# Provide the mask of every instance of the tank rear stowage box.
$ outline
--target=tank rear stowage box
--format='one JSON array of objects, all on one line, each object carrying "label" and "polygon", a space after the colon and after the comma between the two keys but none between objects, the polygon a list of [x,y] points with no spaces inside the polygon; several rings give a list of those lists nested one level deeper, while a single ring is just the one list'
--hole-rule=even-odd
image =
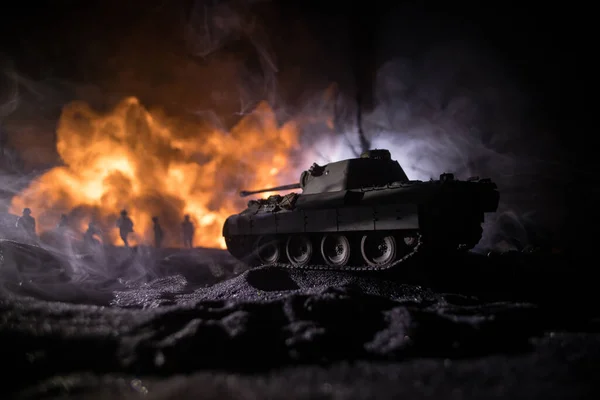
[{"label": "tank rear stowage box", "polygon": [[471,248],[479,242],[482,232],[481,226],[486,212],[495,212],[498,206],[499,196],[496,185],[488,179],[471,178],[465,181],[455,179],[452,173],[443,173],[438,180],[422,181],[410,181],[399,163],[392,159],[389,150],[370,150],[356,158],[333,162],[322,166],[315,164],[301,174],[299,183],[255,191],[242,191],[240,196],[289,189],[302,189],[302,194],[271,195],[266,199],[250,200],[247,209],[227,218],[223,227],[223,233],[229,253],[251,265],[284,265],[297,268],[310,268],[376,270],[389,268],[411,257],[419,251],[452,251]]}]

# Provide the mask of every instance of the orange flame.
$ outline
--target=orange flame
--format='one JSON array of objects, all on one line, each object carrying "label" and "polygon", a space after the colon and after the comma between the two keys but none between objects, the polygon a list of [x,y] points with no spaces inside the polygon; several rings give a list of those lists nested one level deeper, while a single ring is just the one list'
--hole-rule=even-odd
[{"label": "orange flame", "polygon": [[104,115],[94,111],[86,104],[77,102],[64,107],[57,131],[57,150],[65,165],[55,167],[32,182],[29,187],[12,200],[11,212],[19,214],[24,207],[29,207],[38,221],[38,232],[50,231],[55,227],[62,213],[69,214],[76,230],[83,231],[92,218],[104,228],[107,240],[114,244],[121,244],[115,222],[121,209],[126,209],[134,222],[135,234],[131,243],[138,244],[152,237],[152,216],[158,216],[166,235],[164,245],[181,246],[180,224],[184,214],[189,214],[196,227],[195,246],[225,248],[221,232],[224,221],[229,215],[239,212],[245,208],[247,200],[239,197],[238,192],[241,188],[263,188],[296,181],[298,177],[289,173],[296,170],[290,164],[290,155],[298,146],[298,130],[293,121],[280,126],[271,107],[262,102],[251,114],[244,117],[229,133],[213,128],[205,131],[197,126],[178,126],[160,113],[147,111],[136,98],[126,98],[110,113]]}]

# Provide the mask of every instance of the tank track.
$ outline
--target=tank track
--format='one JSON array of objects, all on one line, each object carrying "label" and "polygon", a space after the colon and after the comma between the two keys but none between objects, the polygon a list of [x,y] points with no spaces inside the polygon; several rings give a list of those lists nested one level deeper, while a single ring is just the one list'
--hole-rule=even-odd
[{"label": "tank track", "polygon": [[346,265],[342,267],[332,266],[325,264],[310,264],[303,266],[297,266],[287,263],[264,264],[259,266],[279,267],[283,268],[301,270],[337,271],[351,272],[355,271],[360,272],[389,271],[415,258],[419,253],[423,244],[420,233],[417,237],[417,242],[410,252],[406,254],[401,258],[386,266],[369,266],[359,265],[361,266]]}]

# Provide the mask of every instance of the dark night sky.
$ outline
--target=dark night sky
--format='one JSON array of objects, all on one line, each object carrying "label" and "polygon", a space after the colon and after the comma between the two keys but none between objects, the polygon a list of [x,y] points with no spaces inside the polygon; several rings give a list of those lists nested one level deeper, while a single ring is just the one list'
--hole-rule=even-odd
[{"label": "dark night sky", "polygon": [[[570,81],[561,78],[571,67],[572,51],[569,30],[557,28],[557,17],[565,24],[570,19],[563,9],[545,5],[544,9],[523,3],[518,7],[502,2],[479,5],[453,2],[441,6],[438,2],[395,2],[375,1],[350,3],[339,1],[240,1],[235,2],[237,9],[249,9],[261,20],[280,69],[279,78],[290,101],[294,101],[306,88],[295,87],[290,81],[319,85],[323,80],[345,82],[350,80],[348,69],[359,65],[364,87],[369,87],[369,77],[385,60],[397,55],[410,56],[440,41],[454,38],[478,44],[495,55],[517,82],[535,98],[537,116],[550,126],[568,125]],[[95,1],[81,2],[64,0],[14,3],[3,7],[0,28],[0,54],[15,63],[19,72],[34,80],[51,78],[96,85],[107,91],[127,91],[142,97],[146,102],[164,102],[164,96],[152,96],[151,90],[160,80],[187,81],[191,76],[175,76],[176,65],[193,61],[201,65],[211,62],[185,53],[183,21],[189,21],[193,1]],[[247,40],[233,41],[213,59],[227,52],[237,54],[249,53]],[[131,75],[145,81],[145,89],[131,82]],[[361,54],[358,65],[354,63],[353,52]],[[179,97],[193,97],[192,93],[178,93]],[[204,1],[208,4],[220,2]]]},{"label": "dark night sky", "polygon": [[[97,107],[109,106],[126,95],[136,95],[148,106],[160,106],[173,115],[196,109],[212,109],[229,124],[234,123],[240,106],[238,87],[242,86],[258,100],[269,97],[264,84],[250,84],[243,74],[267,75],[258,47],[275,56],[278,100],[292,107],[302,105],[308,93],[324,89],[332,82],[338,82],[343,92],[353,95],[356,76],[369,104],[374,104],[370,95],[376,70],[393,58],[419,59],[425,51],[448,41],[467,43],[486,59],[490,68],[501,67],[496,74],[517,87],[529,101],[524,123],[531,127],[512,138],[512,151],[519,152],[519,141],[527,142],[526,154],[537,153],[556,162],[568,177],[559,182],[558,197],[564,197],[564,187],[588,180],[593,163],[581,155],[587,131],[573,128],[579,124],[577,88],[572,78],[577,72],[578,22],[565,7],[521,3],[517,6],[504,2],[478,4],[474,2],[395,2],[372,0],[368,2],[316,1],[129,1],[63,1],[12,2],[3,8],[0,29],[0,61],[33,82],[18,110],[9,117],[14,121],[30,120],[32,115],[44,121],[32,135],[19,134],[20,148],[53,146],[53,125],[63,103],[82,98]],[[212,26],[212,38],[219,37],[227,27],[228,38],[218,50],[202,57],[195,54],[186,29],[191,21],[202,21],[202,16],[193,19],[193,12],[215,4],[228,5]],[[254,20],[262,28],[253,36],[260,46],[254,45],[238,26],[251,26]],[[460,56],[449,52],[441,62],[461,62]],[[576,177],[582,169],[588,173]]]},{"label": "dark night sky", "polygon": [[[566,23],[570,18],[560,9],[547,6],[543,9],[525,4],[517,8],[507,3],[479,5],[455,2],[440,6],[437,2],[391,2],[375,0],[350,6],[345,2],[332,0],[291,2],[283,1],[240,1],[235,2],[262,17],[276,47],[278,38],[285,36],[284,47],[303,46],[306,30],[326,44],[339,35],[346,36],[354,42],[349,47],[360,47],[362,52],[372,51],[383,42],[374,33],[383,22],[393,18],[394,33],[386,39],[395,42],[397,50],[407,53],[449,37],[481,42],[491,48],[515,69],[536,91],[547,91],[556,94],[557,79],[564,65],[560,58],[568,58],[570,46],[568,30],[557,28],[557,16]],[[173,50],[181,45],[180,27],[175,26],[188,18],[193,1],[170,2],[157,0],[124,2],[116,1],[40,1],[17,3],[2,7],[1,47],[4,54],[17,62],[20,68],[32,77],[41,77],[52,68],[55,74],[70,79],[80,79],[94,75],[102,75],[102,64],[98,59],[116,50],[108,47],[143,30],[145,39],[150,42],[157,37],[166,38]],[[557,96],[541,96],[550,108],[559,106]],[[294,24],[305,26],[305,31],[294,30]],[[339,51],[329,57],[340,58]],[[279,62],[286,63],[285,54]],[[208,0],[200,3],[220,3]]]},{"label": "dark night sky", "polygon": [[[349,5],[348,1],[241,1],[232,2],[255,13],[263,22],[282,69],[303,63],[297,55],[304,52],[313,53],[321,46],[320,53],[328,56],[316,66],[310,56],[302,66],[305,70],[318,69],[327,71],[331,80],[345,80],[342,68],[330,70],[330,63],[338,67],[340,59],[351,58],[353,50],[360,52],[364,77],[387,57],[399,54],[408,56],[439,41],[453,38],[480,43],[500,58],[519,81],[534,95],[546,117],[557,118],[556,110],[564,110],[569,103],[562,95],[569,84],[559,76],[569,67],[572,50],[568,30],[559,28],[556,21],[559,16],[564,26],[570,20],[563,9],[545,5],[543,9],[524,3],[517,7],[505,2],[478,5],[456,2],[441,5],[436,2],[391,2],[376,0]],[[130,67],[131,58],[150,57],[142,60],[149,70],[164,51],[185,53],[181,23],[189,19],[193,1],[91,1],[83,2],[64,0],[23,2],[3,6],[0,30],[0,48],[5,58],[13,60],[22,73],[33,79],[41,79],[51,76],[67,80],[100,82],[108,80],[116,67]],[[243,51],[243,43],[233,43],[228,50],[239,53]],[[129,59],[118,48],[127,47]],[[384,29],[387,37],[383,38],[378,30]],[[220,3],[207,0],[195,3]],[[143,69],[139,64],[131,68]]]}]

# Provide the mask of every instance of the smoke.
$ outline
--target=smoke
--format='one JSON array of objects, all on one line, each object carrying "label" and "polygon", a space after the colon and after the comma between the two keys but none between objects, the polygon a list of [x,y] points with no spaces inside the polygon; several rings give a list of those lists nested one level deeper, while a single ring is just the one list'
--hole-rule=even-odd
[{"label": "smoke", "polygon": [[[76,99],[107,107],[133,94],[143,103],[161,106],[171,111],[195,115],[224,131],[266,99],[281,120],[295,119],[302,128],[302,151],[292,155],[299,167],[294,176],[314,162],[325,163],[355,156],[361,144],[356,123],[356,88],[350,83],[354,56],[338,60],[340,54],[352,50],[343,21],[322,22],[332,36],[322,40],[318,34],[299,29],[294,18],[280,21],[276,29],[262,18],[251,1],[194,1],[187,11],[178,10],[176,29],[168,22],[147,30],[137,18],[127,22],[126,35],[107,38],[93,51],[86,51],[80,78],[86,85],[73,82],[64,87],[28,79],[9,64],[2,64],[0,84],[0,138],[8,131],[27,145],[1,146],[3,204],[43,171],[24,168],[20,156],[41,165],[52,165],[55,137],[55,123],[64,104]],[[508,242],[509,247],[520,248],[540,241],[544,226],[552,226],[540,206],[548,201],[544,186],[553,186],[560,177],[556,167],[544,159],[550,143],[531,140],[541,133],[530,118],[532,103],[495,56],[466,41],[426,44],[418,51],[408,51],[403,55],[379,55],[374,84],[375,108],[363,111],[362,126],[373,148],[388,148],[412,179],[427,180],[449,171],[464,179],[474,175],[490,178],[499,185],[501,204],[498,214],[488,216],[481,245],[486,247]],[[89,293],[107,293],[129,285],[141,284],[162,275],[162,255],[142,246],[135,251],[110,247],[84,248],[80,232],[66,232],[67,242],[51,234],[27,246],[23,237],[9,237],[17,242],[2,242],[0,246],[15,253],[49,254],[70,273],[69,283],[40,284],[48,272],[41,267],[23,272],[15,268],[10,283],[49,288],[46,295],[66,293],[67,288],[86,287]],[[1,231],[6,238],[14,230],[16,216],[4,213]],[[297,32],[293,43],[277,37],[276,30]],[[98,38],[82,31],[81,45]],[[42,140],[50,142],[52,151],[42,151]],[[167,10],[159,10],[165,21],[172,17]],[[141,13],[125,9],[126,18]],[[171,35],[184,43],[183,50]],[[11,264],[5,256],[2,267]],[[206,264],[214,263],[207,255]]]},{"label": "smoke", "polygon": [[94,248],[85,247],[77,238],[78,232],[62,232],[54,232],[54,241],[46,235],[44,240],[33,240],[18,236],[11,240],[0,240],[0,282],[3,288],[51,300],[91,303],[105,305],[110,302],[113,292],[141,285],[162,276],[160,269],[160,258],[155,249],[140,247],[135,249],[107,247],[99,245]]},{"label": "smoke", "polygon": [[[201,79],[229,70],[236,79],[225,83],[225,88],[230,89],[234,84],[239,90],[239,103],[235,113],[239,117],[253,112],[259,101],[267,100],[272,104],[277,103],[275,75],[277,71],[276,60],[261,25],[255,18],[239,9],[240,5],[232,2],[196,2],[186,24],[187,29],[185,37],[193,56],[205,59],[205,64],[195,65],[176,56],[172,66],[166,61],[156,64],[149,72],[144,64],[145,75],[137,77],[125,65],[120,78],[105,83],[103,90],[93,90],[93,83],[80,84],[74,81],[70,86],[71,91],[57,101],[51,96],[42,95],[19,102],[20,89],[24,88],[29,94],[37,95],[49,87],[45,82],[33,82],[12,70],[7,75],[10,79],[11,96],[3,102],[3,117],[16,111],[28,116],[31,123],[24,127],[18,117],[13,119],[9,127],[10,133],[30,131],[38,138],[51,137],[54,141],[55,135],[44,135],[43,120],[56,122],[58,116],[50,117],[35,103],[58,104],[60,109],[66,104],[74,100],[90,101],[89,94],[104,93],[106,101],[94,96],[91,103],[102,106],[111,106],[110,96],[120,102],[119,92],[134,91],[142,85],[153,90],[141,91],[142,97],[149,92],[154,92],[149,98],[177,98],[177,91],[164,85],[157,90],[152,87],[153,74],[168,73],[175,75],[180,87],[201,85]],[[143,245],[133,250],[116,248],[106,245],[88,246],[83,243],[81,231],[66,229],[46,232],[33,240],[14,228],[18,216],[4,213],[0,237],[8,240],[2,242],[1,280],[5,284],[28,290],[46,298],[71,301],[77,296],[85,297],[86,292],[93,298],[105,293],[145,283],[161,276],[165,273],[163,260],[174,251],[162,252]],[[0,177],[5,196],[2,201],[5,210],[13,195],[20,193],[36,177],[45,171],[9,171],[3,168],[7,173]],[[210,125],[226,129],[220,117],[225,113],[197,107],[197,103],[183,101],[177,105],[184,110],[198,115]],[[250,60],[240,61],[243,57],[228,57],[222,55],[229,53],[225,47],[239,40],[249,43],[254,51]],[[218,260],[212,255],[203,255],[201,261],[185,251],[177,257],[180,263],[184,260],[195,267],[202,269],[210,268],[214,270]],[[90,218],[90,210],[74,210],[70,214],[72,226],[81,226],[81,220]],[[35,262],[32,268],[21,269],[22,265],[32,265],[32,260],[50,256],[52,268],[66,273],[50,274],[50,269]],[[29,140],[29,144],[14,154],[31,153],[37,140]],[[130,50],[139,46],[139,37],[134,37],[122,47]],[[202,96],[205,104],[219,95],[218,87],[207,97]],[[45,218],[41,209],[34,210],[34,218]],[[136,242],[148,243],[143,232]],[[122,61],[127,59],[125,49],[120,55]],[[119,90],[110,94],[110,87],[115,87]],[[65,283],[61,281],[65,274],[69,277]],[[35,157],[34,161],[39,163],[41,157]],[[143,61],[153,57],[146,55]],[[22,253],[32,256],[23,258]]]},{"label": "smoke", "polygon": [[252,111],[259,102],[266,100],[273,108],[277,104],[277,80],[276,75],[278,70],[276,57],[262,23],[256,14],[251,11],[248,6],[252,1],[244,2],[228,0],[210,1],[211,2],[197,0],[193,2],[185,24],[185,38],[191,54],[206,59],[236,41],[243,41],[250,43],[255,53],[244,62],[240,62],[237,68],[241,81],[239,88],[239,96],[240,108],[237,114],[244,115]]},{"label": "smoke", "polygon": [[[28,177],[22,178],[22,172],[23,168],[22,161],[18,152],[8,146],[8,133],[5,127],[5,119],[17,110],[21,99],[20,92],[19,78],[11,62],[7,60],[1,60],[0,65],[0,213],[4,212],[8,209],[8,205],[12,196],[24,187],[25,187],[28,181]],[[7,222],[3,217],[0,231],[3,231]]]},{"label": "smoke", "polygon": [[[363,130],[374,148],[387,148],[402,166],[410,179],[417,180],[437,179],[441,173],[451,172],[463,180],[475,176],[491,178],[498,186],[501,194],[501,203],[496,214],[487,214],[483,240],[479,247],[495,246],[501,242],[504,247],[521,249],[528,245],[540,244],[540,232],[545,229],[542,223],[556,223],[556,221],[539,221],[541,203],[532,199],[549,177],[560,178],[557,166],[539,156],[539,154],[551,154],[553,143],[531,139],[541,136],[530,117],[532,113],[531,100],[502,67],[501,63],[483,49],[465,42],[452,41],[437,45],[412,58],[395,58],[383,64],[377,71],[374,90],[375,108],[363,115]],[[356,149],[361,149],[361,139],[352,119],[345,116],[342,136],[335,129],[314,143],[316,162],[323,163],[356,156]],[[346,116],[353,109],[352,98],[348,97],[341,100],[345,105],[341,107]]]},{"label": "smoke", "polygon": [[9,115],[17,109],[19,102],[19,85],[12,67],[13,66],[6,62],[1,64],[0,65],[1,70],[0,73],[0,124],[4,118]]},{"label": "smoke", "polygon": [[[204,265],[200,265],[195,255],[173,249],[164,252],[144,245],[132,249],[118,248],[100,243],[95,246],[85,245],[82,231],[64,228],[44,232],[34,239],[15,227],[18,216],[7,212],[14,196],[21,193],[34,180],[45,172],[45,168],[26,168],[20,156],[30,150],[37,154],[35,161],[43,161],[45,154],[51,153],[49,147],[41,151],[31,144],[23,150],[17,150],[9,139],[8,134],[18,135],[27,132],[42,139],[48,122],[42,108],[37,103],[52,102],[54,96],[48,96],[48,83],[29,80],[10,66],[2,76],[2,86],[11,89],[1,91],[2,97],[2,140],[0,150],[0,188],[2,195],[0,199],[0,288],[27,294],[50,300],[104,304],[109,304],[113,292],[141,285],[163,276],[165,272],[163,259],[169,255],[180,253],[178,259],[191,261],[196,268],[214,268],[215,256],[203,256]],[[71,226],[83,226],[82,220],[88,221],[91,215],[89,210],[76,210],[71,211]],[[41,209],[33,209],[39,227]],[[137,243],[148,243],[147,237],[137,237]],[[23,115],[31,118],[22,122]],[[65,95],[60,104],[69,99]],[[205,282],[209,277],[203,276]]]}]

